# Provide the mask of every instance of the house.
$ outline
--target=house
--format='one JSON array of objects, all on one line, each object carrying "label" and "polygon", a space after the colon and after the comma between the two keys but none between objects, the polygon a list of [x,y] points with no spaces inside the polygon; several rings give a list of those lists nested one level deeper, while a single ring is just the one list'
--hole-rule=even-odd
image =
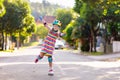
[{"label": "house", "polygon": [[44,16],[43,18],[48,24],[53,22],[56,18],[55,16]]},{"label": "house", "polygon": [[[46,23],[50,24],[57,18],[54,16],[44,16],[43,19],[44,21],[45,19]],[[38,24],[41,24],[42,23],[39,18],[36,20],[37,25]]]}]

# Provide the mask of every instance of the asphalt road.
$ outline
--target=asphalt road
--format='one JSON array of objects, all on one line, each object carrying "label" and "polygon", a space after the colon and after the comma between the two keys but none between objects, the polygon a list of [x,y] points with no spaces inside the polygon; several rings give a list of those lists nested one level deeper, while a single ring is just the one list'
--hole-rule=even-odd
[{"label": "asphalt road", "polygon": [[115,62],[99,61],[95,59],[85,56],[77,54],[74,54],[72,50],[55,50],[53,58],[54,58],[54,76],[48,76],[48,72],[49,68],[48,66],[47,57],[45,57],[40,61],[36,64],[35,65],[34,60],[39,53],[40,51],[40,47],[38,46],[34,47],[33,47],[25,49],[18,51],[16,51],[12,53],[0,53],[0,80],[120,80],[120,62]]}]

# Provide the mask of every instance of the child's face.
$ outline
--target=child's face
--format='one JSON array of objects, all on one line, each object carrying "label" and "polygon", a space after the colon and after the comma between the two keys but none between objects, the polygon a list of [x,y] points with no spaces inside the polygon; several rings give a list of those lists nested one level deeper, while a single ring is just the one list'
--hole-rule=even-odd
[{"label": "child's face", "polygon": [[57,25],[53,25],[54,30],[59,30],[59,26]]}]

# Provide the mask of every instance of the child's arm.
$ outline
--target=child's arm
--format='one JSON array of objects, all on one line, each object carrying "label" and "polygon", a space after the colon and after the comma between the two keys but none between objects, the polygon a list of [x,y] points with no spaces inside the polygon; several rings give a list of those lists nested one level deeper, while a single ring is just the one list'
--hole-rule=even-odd
[{"label": "child's arm", "polygon": [[63,39],[61,38],[67,34],[59,32],[58,35],[58,39]]},{"label": "child's arm", "polygon": [[47,29],[50,30],[50,28],[46,22],[41,15],[39,18]]},{"label": "child's arm", "polygon": [[66,33],[63,33],[59,32],[59,37],[62,37],[66,35]]},{"label": "child's arm", "polygon": [[43,22],[44,26],[49,30],[50,30],[50,28],[46,22]]}]

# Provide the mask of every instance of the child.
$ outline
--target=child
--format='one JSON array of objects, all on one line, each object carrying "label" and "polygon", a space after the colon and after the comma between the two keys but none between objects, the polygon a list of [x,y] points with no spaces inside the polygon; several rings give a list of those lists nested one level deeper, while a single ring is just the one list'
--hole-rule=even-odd
[{"label": "child", "polygon": [[55,20],[53,23],[53,27],[51,30],[50,27],[46,24],[48,23],[44,22],[44,26],[48,28],[49,32],[45,40],[44,41],[43,46],[42,44],[42,48],[40,54],[41,55],[37,55],[39,56],[35,59],[35,63],[39,62],[37,61],[43,58],[44,56],[48,56],[49,68],[50,68],[49,71],[48,75],[53,75],[53,68],[52,67],[53,63],[52,65],[53,60],[52,55],[53,53],[56,40],[59,36],[59,29],[61,25],[60,21],[59,20]]}]

